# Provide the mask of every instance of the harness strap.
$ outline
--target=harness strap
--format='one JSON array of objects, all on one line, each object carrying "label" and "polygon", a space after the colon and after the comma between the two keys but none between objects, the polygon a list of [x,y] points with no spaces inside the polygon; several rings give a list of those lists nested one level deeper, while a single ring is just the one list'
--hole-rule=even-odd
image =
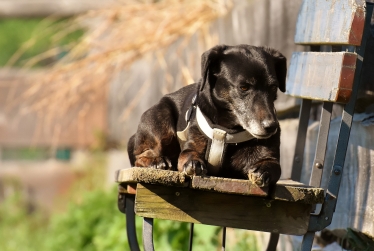
[{"label": "harness strap", "polygon": [[222,165],[225,146],[225,138],[227,133],[224,131],[220,129],[214,128],[213,131],[212,143],[211,144],[207,161],[214,169],[212,174],[217,174]]},{"label": "harness strap", "polygon": [[[199,127],[205,135],[211,139],[213,139],[213,128],[211,128],[208,122],[198,106],[196,108],[196,117]],[[243,131],[236,133],[232,134],[226,133],[225,136],[225,143],[239,143],[247,141],[252,139],[255,138],[254,136],[247,131]]]},{"label": "harness strap", "polygon": [[183,142],[187,141],[187,133],[190,126],[190,122],[189,121],[186,127],[183,131],[177,131],[177,136],[181,144],[182,141]]},{"label": "harness strap", "polygon": [[218,173],[222,165],[225,147],[226,147],[226,144],[233,143],[239,143],[247,141],[255,138],[253,135],[246,131],[243,131],[238,133],[230,134],[223,130],[216,128],[211,128],[208,122],[198,106],[196,108],[196,117],[198,125],[202,132],[208,137],[212,140],[212,141],[207,159],[208,163],[214,168],[213,174]]},{"label": "harness strap", "polygon": [[206,157],[208,164],[212,167],[211,174],[217,174],[222,166],[223,159],[226,145],[232,143],[239,143],[247,141],[256,138],[247,131],[242,131],[234,134],[230,134],[225,131],[221,129],[215,128],[211,128],[208,122],[198,106],[194,104],[196,104],[196,94],[192,101],[191,106],[186,113],[185,117],[187,124],[186,128],[182,131],[177,131],[177,136],[180,142],[181,146],[187,141],[187,137],[190,125],[190,121],[193,110],[196,110],[196,117],[197,123],[200,129],[211,141],[210,148],[208,145],[209,153]]}]

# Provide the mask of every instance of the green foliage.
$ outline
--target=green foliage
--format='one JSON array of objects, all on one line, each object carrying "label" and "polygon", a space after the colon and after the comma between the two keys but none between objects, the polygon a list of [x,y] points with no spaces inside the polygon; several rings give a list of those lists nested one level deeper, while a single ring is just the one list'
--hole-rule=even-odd
[{"label": "green foliage", "polygon": [[[58,39],[55,39],[54,35],[60,31],[61,29],[68,21],[64,19],[54,20],[36,18],[24,19],[10,18],[12,19],[0,19],[0,66],[4,66],[21,47],[25,48],[24,52],[20,55],[19,59],[15,61],[14,66],[21,66],[26,60],[42,53],[53,47],[65,45],[77,40],[83,35],[83,30],[74,30]],[[44,66],[52,62],[55,58],[51,58],[40,62],[35,66]],[[64,51],[61,51],[61,55],[63,55]]]},{"label": "green foliage", "polygon": [[235,230],[236,238],[237,241],[232,244],[230,250],[239,250],[254,251],[258,250],[257,240],[256,239],[255,235],[251,234],[251,232],[243,230]]},{"label": "green foliage", "polygon": [[72,204],[66,213],[53,217],[50,226],[50,235],[46,244],[46,250],[65,251],[72,251],[79,250],[84,251],[95,250],[99,251],[104,250],[124,250],[128,245],[125,231],[125,217],[120,213],[116,207],[116,190],[114,189],[109,192],[105,191],[95,191],[87,194],[81,204]]},{"label": "green foliage", "polygon": [[[106,155],[101,152],[94,152],[87,160],[84,166],[76,167],[76,173],[81,179],[73,185],[70,192],[56,204],[59,209],[49,215],[41,211],[31,207],[29,203],[23,199],[20,192],[8,197],[0,206],[0,241],[1,251],[118,251],[129,250],[126,231],[125,215],[120,212],[117,207],[117,187],[115,186],[110,189],[104,188],[106,172]],[[171,251],[188,250],[189,232],[189,224],[179,222],[154,219],[154,242],[156,250]],[[199,251],[205,251],[220,250],[222,232],[220,227],[195,224],[193,249]],[[256,238],[246,231],[228,229],[228,250],[235,250],[256,251]],[[141,247],[142,219],[137,217],[136,225],[138,240]],[[14,190],[22,191],[20,184],[14,181],[8,182]]]},{"label": "green foliage", "polygon": [[[51,250],[58,251],[118,251],[129,250],[126,232],[125,216],[117,210],[117,188],[107,190],[100,189],[85,193],[81,202],[71,203],[65,213],[53,213],[48,221],[40,212],[29,213],[26,205],[22,200],[19,194],[8,199],[0,209],[0,243],[2,243],[2,251],[47,251]],[[154,238],[156,250],[171,251],[188,250],[189,224],[163,220],[155,220]],[[194,250],[203,251],[220,250],[221,227],[195,225],[194,238]],[[236,241],[228,246],[232,250],[256,250],[256,241],[254,236],[247,232],[241,230],[236,237]],[[142,219],[137,217],[136,226],[139,244],[142,245],[141,238]]]},{"label": "green foliage", "polygon": [[[1,250],[6,251],[33,251],[39,250],[40,245],[43,241],[43,228],[46,224],[46,218],[37,212],[29,212],[33,209],[26,202],[22,200],[20,193],[16,193],[1,204],[0,209],[0,236]],[[40,231],[33,231],[37,229]]]}]

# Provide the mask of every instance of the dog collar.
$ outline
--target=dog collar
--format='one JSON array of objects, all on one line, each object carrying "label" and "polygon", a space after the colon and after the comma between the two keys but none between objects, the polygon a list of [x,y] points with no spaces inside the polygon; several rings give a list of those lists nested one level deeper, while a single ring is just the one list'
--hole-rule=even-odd
[{"label": "dog collar", "polygon": [[208,137],[213,140],[215,131],[219,132],[220,134],[224,134],[224,136],[223,140],[227,143],[239,143],[247,141],[252,139],[255,138],[254,136],[247,131],[242,131],[237,133],[231,134],[230,134],[223,130],[216,128],[211,128],[208,122],[198,106],[196,108],[196,119],[199,127],[204,134]]},{"label": "dog collar", "polygon": [[253,135],[246,131],[238,132],[240,133],[230,134],[223,130],[216,128],[211,128],[208,122],[198,106],[196,108],[196,118],[198,125],[200,129],[207,137],[211,139],[211,143],[209,151],[209,155],[207,157],[207,161],[210,165],[211,169],[210,173],[214,175],[218,174],[223,162],[224,152],[227,143],[239,143],[247,141],[255,138]]}]

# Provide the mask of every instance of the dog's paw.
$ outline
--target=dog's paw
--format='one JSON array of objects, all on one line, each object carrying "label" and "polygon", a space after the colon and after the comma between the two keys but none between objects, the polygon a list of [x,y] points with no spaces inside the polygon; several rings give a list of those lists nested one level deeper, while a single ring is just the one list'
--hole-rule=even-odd
[{"label": "dog's paw", "polygon": [[205,165],[202,161],[198,160],[190,159],[183,165],[183,169],[186,174],[190,176],[198,176],[205,175],[207,172]]},{"label": "dog's paw", "polygon": [[151,168],[165,170],[170,170],[172,169],[172,165],[170,160],[166,157],[156,157],[158,158],[154,158],[154,159],[150,166]]},{"label": "dog's paw", "polygon": [[255,166],[255,168],[253,168],[249,169],[248,176],[249,180],[253,183],[260,187],[263,187],[275,184],[279,179],[281,174],[280,164],[273,162],[267,162],[265,161],[260,164]]},{"label": "dog's paw", "polygon": [[257,172],[249,172],[248,175],[249,180],[253,183],[260,187],[268,186],[269,185],[271,176],[270,175],[268,172],[261,173]]},{"label": "dog's paw", "polygon": [[142,158],[138,158],[135,163],[135,166],[142,167],[148,167],[156,169],[167,170],[172,170],[172,165],[170,160],[166,157],[140,157]]}]

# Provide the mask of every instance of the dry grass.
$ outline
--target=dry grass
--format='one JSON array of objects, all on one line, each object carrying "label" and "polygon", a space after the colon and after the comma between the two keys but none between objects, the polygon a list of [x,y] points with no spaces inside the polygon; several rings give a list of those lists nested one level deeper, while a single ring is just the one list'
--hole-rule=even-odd
[{"label": "dry grass", "polygon": [[[95,103],[102,100],[112,78],[119,72],[128,67],[136,60],[148,53],[163,49],[181,37],[189,37],[218,17],[225,14],[230,6],[229,1],[221,0],[164,0],[154,3],[139,1],[129,1],[106,9],[94,10],[79,16],[63,27],[46,27],[40,31],[46,33],[51,29],[59,29],[54,38],[58,40],[67,34],[85,25],[89,29],[82,39],[74,45],[68,45],[70,52],[49,69],[47,74],[39,75],[31,79],[29,88],[15,102],[26,102],[27,111],[42,111],[47,114],[62,116],[69,111],[85,109]],[[44,59],[53,56],[61,51],[55,48],[27,61],[25,66],[29,67]],[[18,54],[27,48],[27,43]],[[16,60],[18,55],[11,60]]]}]

